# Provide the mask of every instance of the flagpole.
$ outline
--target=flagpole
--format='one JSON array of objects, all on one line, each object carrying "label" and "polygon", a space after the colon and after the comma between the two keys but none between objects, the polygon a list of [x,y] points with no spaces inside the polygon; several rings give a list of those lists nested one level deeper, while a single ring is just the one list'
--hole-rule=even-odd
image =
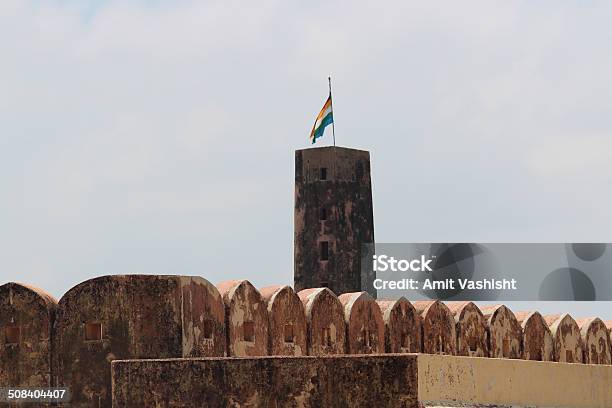
[{"label": "flagpole", "polygon": [[[329,85],[330,101],[330,105],[332,113],[332,117],[333,119],[333,102],[332,93],[331,82],[331,78],[329,75],[328,79]],[[336,146],[335,139],[335,120],[332,119],[332,126],[333,139],[333,143],[334,147]]]}]

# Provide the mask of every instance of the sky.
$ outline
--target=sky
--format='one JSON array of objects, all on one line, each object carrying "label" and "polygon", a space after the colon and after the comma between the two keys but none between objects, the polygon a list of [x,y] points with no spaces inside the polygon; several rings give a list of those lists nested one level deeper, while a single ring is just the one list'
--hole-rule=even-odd
[{"label": "sky", "polygon": [[[77,283],[102,274],[197,274],[213,282],[246,277],[257,286],[292,283],[294,150],[308,147],[309,130],[327,95],[327,76],[332,75],[337,144],[371,151],[376,241],[383,242],[611,242],[612,120],[612,52],[612,5],[606,2],[550,1],[384,2],[353,1],[309,2],[266,0],[255,2],[217,1],[150,1],[2,0],[0,6],[0,280],[34,283],[58,297]],[[581,304],[541,304],[544,311],[561,309],[612,319],[612,303]],[[328,132],[320,145],[332,143]]]}]

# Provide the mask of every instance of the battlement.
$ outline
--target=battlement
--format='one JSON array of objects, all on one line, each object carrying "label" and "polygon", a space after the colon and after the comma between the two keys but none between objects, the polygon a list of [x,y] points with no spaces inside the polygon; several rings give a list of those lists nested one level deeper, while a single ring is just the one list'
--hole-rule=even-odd
[{"label": "battlement", "polygon": [[216,357],[303,356],[328,356],[346,354],[418,353],[610,365],[611,359],[610,325],[595,317],[576,319],[569,315],[543,316],[534,311],[515,313],[503,305],[480,308],[472,302],[411,302],[403,298],[396,300],[375,300],[364,292],[337,295],[327,288],[306,289],[297,293],[289,286],[267,287],[259,290],[246,280],[229,281],[214,285],[202,277],[188,276],[119,275],[98,277],[78,284],[57,301],[40,289],[13,282],[0,286],[0,383],[4,386],[67,386],[73,391],[72,407],[111,406],[111,362],[115,360]]}]

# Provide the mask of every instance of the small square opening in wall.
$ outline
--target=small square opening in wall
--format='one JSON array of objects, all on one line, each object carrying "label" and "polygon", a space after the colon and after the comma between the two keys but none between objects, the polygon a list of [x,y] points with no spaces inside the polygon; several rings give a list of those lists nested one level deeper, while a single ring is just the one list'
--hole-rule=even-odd
[{"label": "small square opening in wall", "polygon": [[284,327],[284,342],[287,343],[293,343],[294,341],[294,336],[293,325],[291,324],[285,324]]},{"label": "small square opening in wall", "polygon": [[470,339],[469,343],[468,341],[469,355],[472,356],[477,353],[477,345],[475,339]]},{"label": "small square opening in wall", "polygon": [[571,350],[566,350],[566,362],[572,363],[573,361],[574,363],[573,354]]},{"label": "small square opening in wall", "polygon": [[325,261],[329,260],[329,242],[327,241],[321,241],[320,244],[320,260]]},{"label": "small square opening in wall", "polygon": [[84,324],[85,334],[85,340],[88,341],[97,341],[102,339],[102,326],[100,322],[88,322]]},{"label": "small square opening in wall", "polygon": [[319,217],[320,220],[323,221],[327,220],[327,209],[323,207],[324,208],[320,208]]},{"label": "small square opening in wall", "polygon": [[212,339],[213,337],[213,329],[214,325],[212,320],[210,319],[205,319],[203,322],[203,335],[205,339]]},{"label": "small square opening in wall", "polygon": [[323,167],[321,167],[320,170],[320,180],[324,181],[327,180],[327,168]]},{"label": "small square opening in wall", "polygon": [[244,322],[243,325],[243,341],[252,342],[254,341],[255,331],[255,329],[254,322]]},{"label": "small square opening in wall", "polygon": [[14,325],[8,325],[6,326],[4,332],[5,336],[5,344],[19,344],[21,335],[20,326],[16,325],[12,324]]}]

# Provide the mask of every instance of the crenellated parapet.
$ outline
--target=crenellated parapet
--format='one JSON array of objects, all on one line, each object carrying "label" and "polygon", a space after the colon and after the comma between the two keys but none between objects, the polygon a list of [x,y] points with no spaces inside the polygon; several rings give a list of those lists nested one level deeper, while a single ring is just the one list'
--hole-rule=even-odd
[{"label": "crenellated parapet", "polygon": [[50,295],[38,288],[24,284],[12,282],[0,286],[0,324],[2,338],[0,344],[0,386],[52,386],[54,381],[51,374],[53,326],[57,309],[57,301]]},{"label": "crenellated parapet", "polygon": [[345,293],[338,296],[327,288],[310,288],[297,293],[289,286],[271,286],[258,289],[246,280],[227,281],[214,286],[202,277],[161,275],[121,275],[99,277],[80,283],[68,291],[58,302],[42,290],[24,284],[10,283],[0,286],[0,380],[3,385],[20,386],[68,386],[73,394],[72,407],[108,406],[111,394],[110,363],[118,359],[151,359],[208,357],[323,356],[347,354],[417,353],[597,364],[610,364],[612,349],[610,338],[611,323],[598,318],[574,319],[570,314],[543,316],[536,311],[514,313],[504,305],[480,307],[472,302],[410,301],[404,298],[396,300],[375,300],[366,292]]},{"label": "crenellated parapet", "polygon": [[522,329],[522,341],[523,359],[527,360],[546,361],[553,361],[554,357],[552,334],[546,322],[540,313],[536,311],[528,311],[524,312],[517,312],[515,315]]},{"label": "crenellated parapet", "polygon": [[521,343],[522,337],[522,329],[513,312],[507,307],[503,305],[495,305],[486,307],[481,309],[486,320],[489,346],[490,357],[497,358],[521,359],[522,355]]}]

